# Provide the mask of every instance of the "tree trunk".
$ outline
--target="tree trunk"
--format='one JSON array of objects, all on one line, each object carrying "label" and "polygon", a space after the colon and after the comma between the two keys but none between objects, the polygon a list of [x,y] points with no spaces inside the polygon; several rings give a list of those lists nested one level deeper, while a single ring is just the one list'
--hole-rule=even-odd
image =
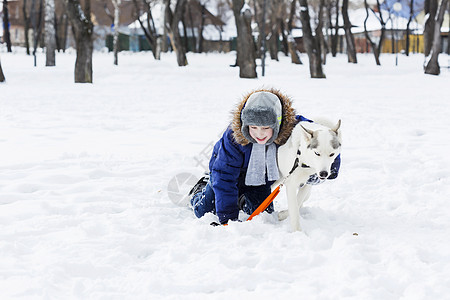
[{"label": "tree trunk", "polygon": [[[183,43],[179,31],[179,23],[181,20],[182,14],[184,10],[184,6],[186,5],[186,0],[178,0],[176,4],[175,10],[172,16],[171,20],[170,25],[172,45],[176,54],[178,66],[185,66],[188,64],[186,56],[186,49],[184,49]],[[170,6],[169,9],[170,11]]]},{"label": "tree trunk", "polygon": [[6,80],[2,69],[1,62],[0,60],[0,82],[4,82]]},{"label": "tree trunk", "polygon": [[279,33],[280,29],[279,28],[279,23],[277,19],[278,15],[280,14],[279,9],[280,11],[280,2],[278,1],[270,1],[271,3],[270,25],[270,36],[268,40],[268,44],[270,56],[272,60],[274,60],[278,61],[278,53]]},{"label": "tree trunk", "polygon": [[295,64],[302,64],[302,63],[299,56],[297,52],[297,46],[292,34],[293,23],[293,19],[296,11],[296,4],[297,0],[292,0],[290,9],[290,13],[288,23],[288,39],[287,37],[288,42],[288,46],[289,52],[291,56],[291,62]]},{"label": "tree trunk", "polygon": [[[447,37],[447,54],[450,55],[450,34],[449,33]],[[450,2],[449,0],[447,11],[450,13]],[[448,29],[449,27],[450,28],[450,21],[450,17],[448,18],[449,20]],[[449,31],[450,32],[450,29],[449,30]]]},{"label": "tree trunk", "polygon": [[282,18],[278,18],[278,20],[281,36],[282,37],[283,53],[286,55],[284,56],[288,56],[288,51],[289,47],[288,44],[288,40],[285,29],[285,25],[283,20]]},{"label": "tree trunk", "polygon": [[287,38],[288,40],[288,47],[291,58],[291,63],[296,64],[302,64],[302,62],[299,55],[298,54],[297,49],[297,45],[295,40],[291,33],[289,33]]},{"label": "tree trunk", "polygon": [[[255,43],[256,45],[256,57],[262,59],[262,40],[263,36],[266,37],[265,32],[264,33],[262,29],[264,27],[262,23],[264,19],[265,21],[264,7],[268,5],[266,5],[267,0],[261,0],[260,2],[256,1],[253,1],[254,18],[258,28],[258,35]],[[260,14],[258,11],[258,4],[262,5],[262,11]]]},{"label": "tree trunk", "polygon": [[187,7],[189,20],[191,31],[192,38],[194,47],[193,46],[194,50],[192,51],[196,52],[199,52],[199,46],[197,45],[197,41],[194,30],[194,25],[191,8],[191,2],[188,2],[188,6]]},{"label": "tree trunk", "polygon": [[[261,75],[265,77],[265,71],[266,63],[265,65],[266,55],[266,20],[267,4],[267,0],[263,0],[262,6],[262,10],[261,19],[259,19],[257,14],[256,5],[255,6],[255,17],[257,20],[261,20],[258,24],[259,33],[258,37],[257,46],[256,44],[255,58],[260,56],[261,60]],[[237,58],[236,60],[236,65],[237,63]]]},{"label": "tree trunk", "polygon": [[[447,54],[450,55],[450,33],[447,35]],[[450,13],[450,2],[449,0],[448,5],[447,11]],[[450,17],[448,18],[449,20],[448,29],[449,27],[450,28],[450,21]],[[450,29],[449,29],[449,33],[450,31]]]},{"label": "tree trunk", "polygon": [[160,60],[161,45],[161,41],[158,37],[157,33],[156,28],[151,10],[151,6],[145,0],[145,3],[147,7],[147,26],[148,30],[147,30],[151,38],[152,52],[155,59],[156,60]]},{"label": "tree trunk", "polygon": [[410,5],[410,13],[407,25],[406,32],[406,47],[405,52],[406,56],[409,56],[410,37],[410,24],[412,20],[414,12],[413,8],[414,4],[414,0],[411,0]]},{"label": "tree trunk", "polygon": [[425,16],[426,20],[424,28],[423,37],[424,35],[424,54],[426,57],[429,56],[433,43],[434,30],[435,26],[435,21],[437,10],[438,4],[438,0],[426,0],[425,3]]},{"label": "tree trunk", "polygon": [[36,53],[38,45],[38,43],[40,39],[42,31],[42,20],[43,4],[43,0],[39,0],[39,10],[37,14],[35,11],[35,0],[33,0],[32,3],[32,7],[31,14],[33,30],[33,46],[34,66],[37,66],[37,60]]},{"label": "tree trunk", "polygon": [[67,41],[67,35],[69,24],[69,22],[67,14],[65,14],[64,17],[64,28],[62,40],[61,44],[63,51],[63,53],[65,53]]},{"label": "tree trunk", "polygon": [[170,0],[164,0],[164,4],[165,8],[164,13],[164,18],[163,34],[161,46],[161,51],[165,53],[168,52],[169,48],[169,44],[168,37],[170,34],[169,30],[170,26],[169,24],[173,17],[170,8]]},{"label": "tree trunk", "polygon": [[381,5],[379,0],[377,0],[377,9],[379,13],[379,19],[381,26],[381,30],[380,39],[378,44],[377,49],[379,55],[381,54],[382,46],[384,41],[386,29],[386,24],[384,21],[383,16],[381,12]]},{"label": "tree trunk", "polygon": [[327,78],[323,72],[322,68],[322,64],[320,50],[320,46],[317,37],[312,36],[312,29],[311,29],[309,12],[307,0],[299,0],[300,6],[300,17],[302,25],[303,35],[303,43],[306,49],[309,58],[309,62],[310,72],[311,78]]},{"label": "tree trunk", "polygon": [[61,47],[60,42],[60,38],[61,32],[60,34],[61,29],[60,26],[63,22],[63,14],[58,18],[55,12],[55,47],[57,48],[55,48],[57,52],[60,52]]},{"label": "tree trunk", "polygon": [[205,5],[201,5],[201,21],[199,31],[199,38],[198,53],[202,53],[204,51],[203,48],[204,40],[203,33],[205,24],[206,16],[206,9]]},{"label": "tree trunk", "polygon": [[7,52],[12,52],[11,45],[10,33],[9,28],[9,17],[8,6],[8,2],[7,0],[3,0],[3,39],[7,46]]},{"label": "tree trunk", "polygon": [[183,42],[184,48],[186,53],[189,52],[189,41],[187,33],[187,27],[185,21],[185,9],[186,5],[185,5],[183,10],[181,13],[181,19],[180,19],[183,29]]},{"label": "tree trunk", "polygon": [[318,21],[317,26],[315,30],[315,35],[318,40],[321,52],[323,56],[322,62],[325,66],[326,62],[326,59],[327,49],[325,41],[325,38],[323,34],[323,9],[325,5],[325,1],[324,0],[320,0],[318,17]]},{"label": "tree trunk", "polygon": [[256,67],[256,54],[255,47],[252,34],[251,23],[252,16],[251,14],[250,7],[246,6],[249,8],[244,7],[244,0],[233,0],[233,12],[235,17],[235,21],[237,29],[237,63],[240,69],[240,78],[257,78]]},{"label": "tree trunk", "polygon": [[68,16],[69,17],[75,34],[77,58],[76,59],[74,76],[75,80],[75,83],[93,83],[92,72],[92,64],[93,42],[92,36],[93,34],[93,24],[90,17],[91,16],[90,7],[90,0],[85,1],[85,11],[82,10],[79,0],[63,0]]},{"label": "tree trunk", "polygon": [[277,22],[273,23],[271,21],[271,30],[270,37],[268,40],[269,51],[271,59],[274,60],[278,61],[278,44],[279,40],[278,31],[278,27],[276,23]]},{"label": "tree trunk", "polygon": [[92,72],[92,59],[93,47],[92,36],[86,32],[83,34],[77,33],[76,44],[76,49],[77,55],[75,67],[75,83],[93,83]]},{"label": "tree trunk", "polygon": [[30,22],[30,18],[28,14],[27,13],[27,0],[24,0],[23,4],[22,9],[24,20],[24,34],[26,51],[27,55],[30,55],[30,51],[29,34]]},{"label": "tree trunk", "polygon": [[46,57],[46,66],[55,66],[55,53],[56,46],[55,23],[55,4],[54,0],[45,0],[45,35]]},{"label": "tree trunk", "polygon": [[369,9],[368,5],[367,0],[364,0],[365,7],[366,13],[366,17],[364,21],[364,31],[366,39],[367,39],[371,46],[374,56],[376,63],[376,65],[381,65],[379,58],[379,52],[377,47],[375,43],[371,39],[367,30],[367,26],[366,24],[369,17]]},{"label": "tree trunk", "polygon": [[431,53],[431,57],[428,63],[425,68],[425,74],[438,75],[440,74],[440,67],[438,62],[438,58],[441,48],[441,38],[440,34],[441,28],[443,22],[448,0],[443,0],[440,6],[438,15],[435,21],[434,35],[432,48]]},{"label": "tree trunk", "polygon": [[136,18],[138,21],[143,31],[145,36],[151,47],[151,50],[155,60],[160,60],[160,48],[161,48],[158,44],[158,40],[155,27],[154,25],[153,18],[150,5],[145,1],[144,2],[147,12],[147,26],[146,28],[143,22],[142,22],[140,18],[141,12],[137,0],[133,0],[134,5],[137,13]]},{"label": "tree trunk", "polygon": [[348,0],[343,0],[342,9],[343,18],[344,22],[344,26],[346,41],[348,58],[348,62],[351,63],[357,63],[356,51],[354,38],[352,33],[351,30],[352,25],[349,18],[348,11]]},{"label": "tree trunk", "polygon": [[332,33],[331,42],[331,49],[332,57],[336,57],[337,53],[339,37],[339,0],[335,0],[335,5],[336,17],[335,21],[334,32]]},{"label": "tree trunk", "polygon": [[112,0],[112,2],[114,9],[114,34],[113,41],[114,61],[114,65],[118,65],[118,61],[119,43],[119,39],[120,13],[120,9],[119,7],[121,3],[121,0]]},{"label": "tree trunk", "polygon": [[395,54],[396,53],[396,49],[395,44],[396,46],[396,41],[395,39],[396,33],[394,29],[394,21],[391,14],[389,12],[389,18],[391,21],[391,54]]}]

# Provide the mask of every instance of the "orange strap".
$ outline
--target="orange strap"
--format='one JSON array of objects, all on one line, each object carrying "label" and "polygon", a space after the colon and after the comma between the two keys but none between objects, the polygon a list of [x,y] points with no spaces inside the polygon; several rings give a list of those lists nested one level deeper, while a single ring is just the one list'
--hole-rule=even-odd
[{"label": "orange strap", "polygon": [[279,185],[261,204],[250,216],[247,220],[248,221],[249,221],[254,217],[262,212],[274,201],[275,197],[279,194],[281,185]]}]

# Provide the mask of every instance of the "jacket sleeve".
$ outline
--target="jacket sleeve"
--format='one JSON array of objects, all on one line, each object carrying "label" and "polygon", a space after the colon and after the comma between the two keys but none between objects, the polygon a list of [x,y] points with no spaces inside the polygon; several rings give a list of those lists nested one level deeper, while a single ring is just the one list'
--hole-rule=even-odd
[{"label": "jacket sleeve", "polygon": [[340,154],[339,154],[334,161],[331,166],[331,170],[330,174],[327,179],[333,179],[337,178],[339,172],[341,159],[340,158]]},{"label": "jacket sleeve", "polygon": [[215,199],[216,213],[219,218],[219,221],[223,224],[228,222],[228,220],[237,220],[239,212],[238,203],[238,180],[244,159],[244,154],[240,149],[238,145],[233,141],[232,130],[228,129],[216,145],[213,154],[214,161],[210,166],[212,186],[215,194]]}]

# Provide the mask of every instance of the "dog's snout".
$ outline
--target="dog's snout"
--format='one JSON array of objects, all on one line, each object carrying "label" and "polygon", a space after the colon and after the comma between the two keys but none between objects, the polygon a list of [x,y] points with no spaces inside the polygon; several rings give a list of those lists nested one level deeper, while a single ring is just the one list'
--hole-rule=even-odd
[{"label": "dog's snout", "polygon": [[328,172],[326,171],[321,171],[319,174],[320,178],[323,179],[327,178],[328,176]]}]

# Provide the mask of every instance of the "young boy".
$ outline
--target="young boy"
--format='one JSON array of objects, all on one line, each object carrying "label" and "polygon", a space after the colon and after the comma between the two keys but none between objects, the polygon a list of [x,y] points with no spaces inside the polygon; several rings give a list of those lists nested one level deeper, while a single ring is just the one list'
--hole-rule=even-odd
[{"label": "young boy", "polygon": [[[209,164],[210,175],[200,179],[190,192],[191,204],[195,214],[199,218],[209,212],[215,213],[218,217],[221,224],[225,224],[230,220],[237,220],[240,209],[250,215],[264,200],[271,192],[271,186],[279,177],[276,155],[278,146],[283,145],[289,137],[294,126],[301,120],[308,120],[300,116],[296,116],[290,99],[276,90],[261,89],[249,93],[241,100],[233,114],[233,120],[219,141],[215,144]],[[339,167],[340,160],[338,157],[335,162],[329,179],[336,178]],[[265,211],[273,213],[273,203]],[[316,178],[311,178],[309,183],[316,183]]]}]

